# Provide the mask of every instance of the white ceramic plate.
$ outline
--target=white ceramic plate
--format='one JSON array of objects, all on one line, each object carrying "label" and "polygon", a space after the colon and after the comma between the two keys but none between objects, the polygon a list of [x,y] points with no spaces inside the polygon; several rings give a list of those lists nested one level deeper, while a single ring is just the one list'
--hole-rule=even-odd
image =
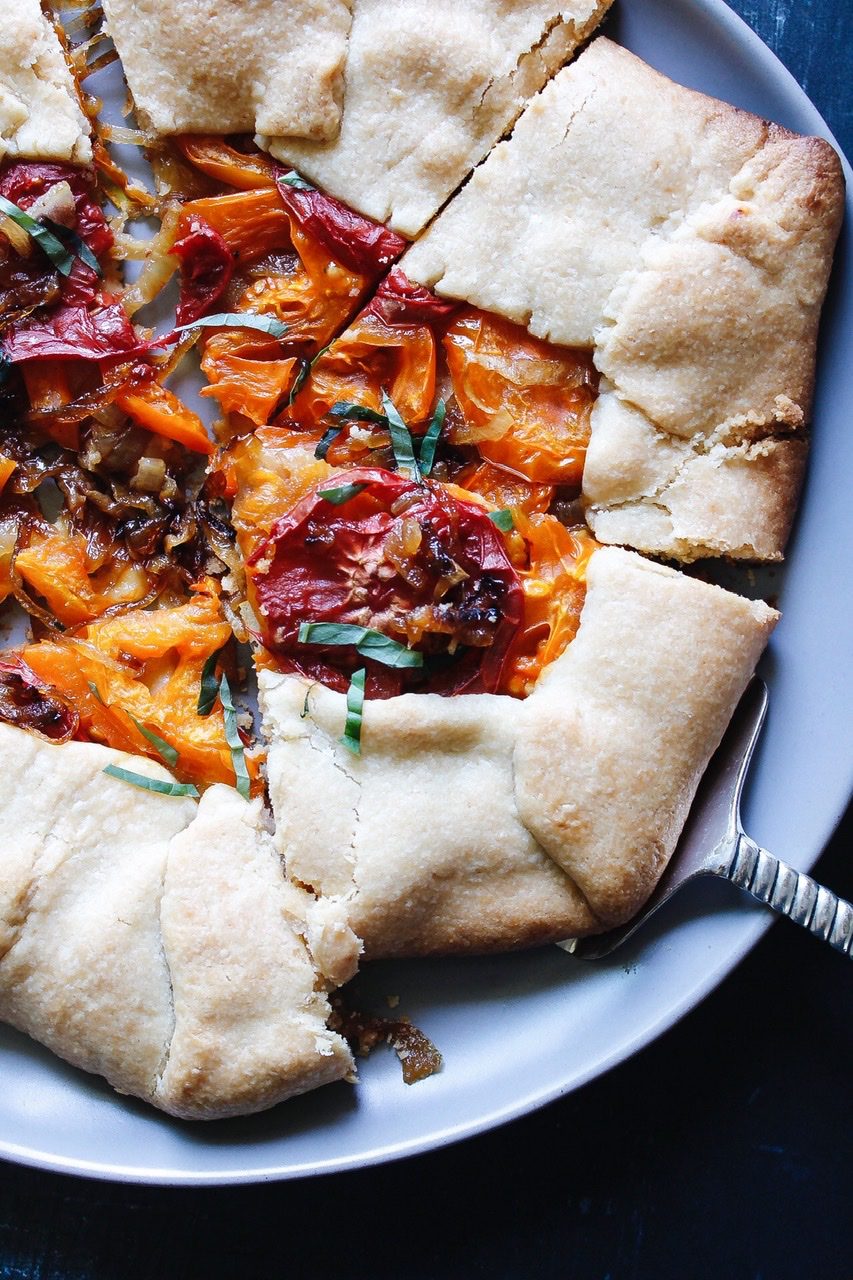
[{"label": "white ceramic plate", "polygon": [[[288,1177],[357,1167],[433,1148],[509,1120],[577,1087],[622,1060],[670,1026],[725,976],[765,929],[768,917],[727,886],[698,884],[613,960],[589,966],[555,949],[485,960],[375,965],[358,980],[366,1003],[381,1013],[387,994],[400,996],[400,1007],[435,1040],[446,1058],[442,1073],[409,1089],[392,1054],[378,1053],[362,1066],[360,1086],[335,1085],[249,1120],[192,1126],[173,1122],[140,1104],[120,1099],[96,1079],[79,1074],[13,1031],[0,1031],[0,1153],[25,1163],[106,1178],[173,1183],[224,1183]],[[807,490],[785,576],[776,583],[784,615],[763,668],[771,690],[769,715],[745,807],[745,825],[755,839],[802,870],[812,866],[845,807],[851,784],[849,638],[853,630],[853,602],[838,591],[852,550],[848,475],[853,474],[853,434],[849,422],[853,393],[853,269],[841,248],[824,329],[812,456]],[[826,127],[788,72],[721,0],[621,0],[607,32],[673,78],[804,132],[828,135]]]}]

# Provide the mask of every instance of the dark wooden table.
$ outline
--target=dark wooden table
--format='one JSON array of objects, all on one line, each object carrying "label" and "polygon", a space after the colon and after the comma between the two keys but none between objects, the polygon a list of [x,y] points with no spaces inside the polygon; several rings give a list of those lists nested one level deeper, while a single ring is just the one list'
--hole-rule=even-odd
[{"label": "dark wooden table", "polygon": [[[847,1280],[853,1275],[853,1162],[850,1157],[853,1042],[853,987],[849,962],[782,921],[706,1003],[635,1059],[557,1104],[492,1134],[402,1164],[298,1183],[218,1190],[180,1190],[111,1186],[0,1165],[0,1279],[7,1280],[212,1280],[228,1277],[442,1280],[474,1276],[577,1280]],[[853,101],[850,94],[850,0],[735,0],[734,6],[780,55],[817,104],[848,154],[853,154]],[[853,899],[853,815],[849,815],[818,867],[818,877]]]}]

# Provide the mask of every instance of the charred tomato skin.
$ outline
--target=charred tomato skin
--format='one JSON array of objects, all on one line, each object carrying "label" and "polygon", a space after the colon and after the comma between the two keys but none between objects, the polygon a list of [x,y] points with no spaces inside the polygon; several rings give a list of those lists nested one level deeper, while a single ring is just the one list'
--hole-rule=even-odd
[{"label": "charred tomato skin", "polygon": [[[506,655],[523,617],[523,594],[519,578],[509,559],[502,535],[481,507],[457,499],[441,486],[378,468],[355,468],[324,481],[273,526],[269,536],[249,559],[249,573],[265,644],[283,670],[296,671],[336,689],[345,690],[353,670],[368,665],[367,697],[388,697],[410,690],[441,693],[492,692],[498,688]],[[416,617],[425,616],[428,624],[408,646],[424,653],[423,669],[392,669],[360,655],[353,646],[304,645],[297,640],[303,622],[345,623],[380,631],[405,645]],[[390,538],[398,539],[402,521],[413,532],[416,548],[407,560],[389,554]],[[343,484],[360,487],[357,494],[337,506],[321,495]]]}]

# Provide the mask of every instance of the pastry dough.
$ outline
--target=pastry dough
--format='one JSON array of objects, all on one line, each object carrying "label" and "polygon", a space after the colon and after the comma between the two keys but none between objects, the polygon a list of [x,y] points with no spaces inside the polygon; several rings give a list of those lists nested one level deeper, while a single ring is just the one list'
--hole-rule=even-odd
[{"label": "pastry dough", "polygon": [[92,156],[89,125],[82,111],[73,78],[66,63],[58,36],[42,11],[38,0],[0,0],[0,157],[20,157],[88,163]]},{"label": "pastry dough", "polygon": [[365,704],[360,757],[353,757],[339,742],[346,714],[344,696],[294,676],[261,672],[259,679],[277,843],[292,880],[343,906],[369,957],[506,949],[599,930],[630,918],[643,903],[671,854],[700,778],[719,741],[777,618],[773,610],[611,547],[594,553],[588,568],[588,592],[577,637],[524,703],[495,695],[409,695]]},{"label": "pastry dough", "polygon": [[260,132],[305,137],[324,142],[335,137],[339,129],[343,70],[351,14],[348,0],[104,0],[107,26],[116,46],[142,123],[160,133],[201,133]]},{"label": "pastry dough", "polygon": [[613,0],[465,0],[432,0],[355,0],[347,68],[344,114],[339,139],[323,147],[292,140],[260,139],[272,153],[354,208],[410,237],[415,236],[496,142],[510,128],[526,103],[598,24]]},{"label": "pastry dough", "polygon": [[[188,1118],[213,1118],[259,1110],[291,1095],[352,1073],[352,1060],[345,1042],[325,1026],[330,1011],[304,939],[307,914],[318,908],[285,880],[270,838],[261,827],[259,805],[246,803],[231,788],[213,786],[200,801],[157,795],[103,774],[105,764],[116,763],[151,777],[169,777],[157,764],[90,743],[49,744],[23,731],[0,724],[0,760],[7,789],[0,881],[0,1015],[78,1067],[103,1075],[118,1091],[136,1095],[173,1114]],[[348,935],[352,961],[357,947]]]},{"label": "pastry dough", "polygon": [[[804,138],[673,83],[618,46],[600,38],[530,104],[508,142],[501,143],[403,261],[409,278],[527,325],[533,333],[558,343],[595,347],[596,364],[609,381],[609,394],[594,414],[583,488],[589,521],[598,538],[687,559],[710,554],[779,559],[791,521],[805,458],[803,436],[812,393],[817,326],[843,206],[843,181],[836,153],[821,139]],[[613,465],[617,433],[638,458],[636,466]],[[758,529],[755,504],[766,520]]]}]

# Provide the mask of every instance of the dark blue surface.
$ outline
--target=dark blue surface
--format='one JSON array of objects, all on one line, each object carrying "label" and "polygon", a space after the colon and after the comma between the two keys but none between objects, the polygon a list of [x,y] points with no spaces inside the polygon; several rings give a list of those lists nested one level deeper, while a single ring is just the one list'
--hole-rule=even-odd
[{"label": "dark blue surface", "polygon": [[[853,985],[851,964],[783,921],[705,1004],[637,1058],[568,1098],[498,1132],[403,1164],[300,1183],[208,1191],[112,1187],[0,1165],[0,1276],[52,1280],[216,1280],[220,1277],[364,1277],[368,1280],[473,1277],[554,1277],[590,1280],[846,1280],[853,1275],[853,1163],[850,1158]],[[853,154],[853,101],[850,94],[850,0],[737,0],[733,5],[780,55],[821,110],[848,155]],[[815,872],[821,880],[853,899],[850,815]]]}]

